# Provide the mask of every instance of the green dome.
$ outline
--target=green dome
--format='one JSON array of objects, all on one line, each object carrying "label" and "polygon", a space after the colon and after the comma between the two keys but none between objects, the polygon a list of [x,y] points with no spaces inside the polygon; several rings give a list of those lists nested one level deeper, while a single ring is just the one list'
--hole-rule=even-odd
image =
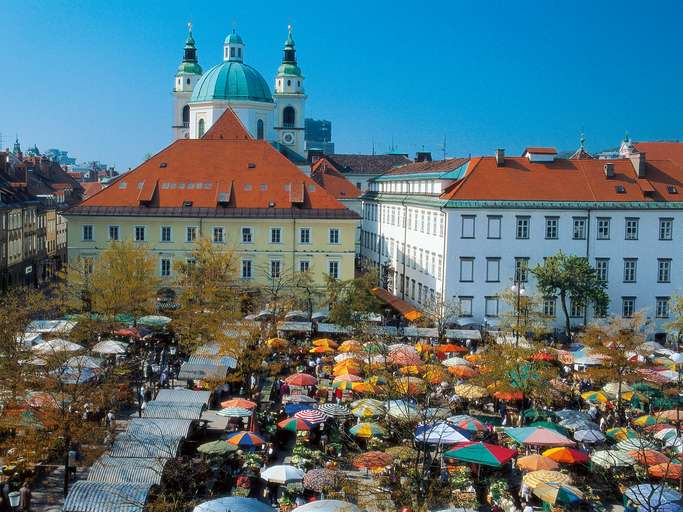
[{"label": "green dome", "polygon": [[194,62],[182,62],[179,66],[177,70],[177,75],[186,74],[191,74],[202,75],[202,68],[198,63]]},{"label": "green dome", "polygon": [[238,61],[226,61],[209,69],[199,80],[193,90],[191,101],[196,102],[216,100],[246,100],[273,103],[273,99],[269,86],[259,72],[250,66]]},{"label": "green dome", "polygon": [[277,74],[280,75],[292,75],[301,77],[302,75],[301,69],[296,64],[288,63],[284,63],[279,66]]},{"label": "green dome", "polygon": [[234,30],[232,33],[227,36],[225,40],[225,44],[243,44],[243,41],[241,37]]}]

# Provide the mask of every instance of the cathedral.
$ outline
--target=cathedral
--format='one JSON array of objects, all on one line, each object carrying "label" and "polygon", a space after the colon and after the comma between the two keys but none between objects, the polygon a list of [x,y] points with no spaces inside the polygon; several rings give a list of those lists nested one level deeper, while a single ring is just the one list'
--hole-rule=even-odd
[{"label": "cathedral", "polygon": [[204,72],[198,62],[197,51],[190,24],[188,37],[185,44],[183,60],[176,73],[173,92],[174,106],[173,139],[201,138],[229,107],[235,112],[252,137],[269,141],[296,164],[305,164],[304,135],[304,109],[306,97],[303,82],[304,78],[296,60],[296,54],[291,25],[284,46],[284,55],[275,77],[273,95],[267,82],[257,70],[245,63],[245,42],[235,30],[225,38],[223,49],[223,62]]}]

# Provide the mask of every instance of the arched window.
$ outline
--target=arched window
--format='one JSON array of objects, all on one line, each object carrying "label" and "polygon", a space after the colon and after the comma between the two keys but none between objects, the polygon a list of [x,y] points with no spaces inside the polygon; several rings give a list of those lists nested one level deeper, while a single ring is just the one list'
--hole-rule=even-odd
[{"label": "arched window", "polygon": [[189,127],[190,115],[190,110],[189,105],[185,105],[183,108],[182,113],[182,119],[183,125],[185,128]]},{"label": "arched window", "polygon": [[204,119],[200,119],[198,123],[198,138],[204,137],[203,136],[205,132],[205,123]]},{"label": "arched window", "polygon": [[190,85],[191,81],[190,77],[189,79],[188,77],[186,80],[187,85]]},{"label": "arched window", "polygon": [[286,106],[283,111],[283,127],[289,128],[293,128],[295,124],[295,109],[291,106]]},{"label": "arched window", "polygon": [[291,80],[287,80],[287,86],[291,86]]},{"label": "arched window", "polygon": [[259,140],[263,140],[264,138],[264,124],[263,120],[259,119],[257,122],[257,139]]}]

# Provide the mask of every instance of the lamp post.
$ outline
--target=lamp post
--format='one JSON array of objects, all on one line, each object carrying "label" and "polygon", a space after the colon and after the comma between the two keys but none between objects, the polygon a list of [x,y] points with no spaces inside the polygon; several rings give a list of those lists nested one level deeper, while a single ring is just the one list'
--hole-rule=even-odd
[{"label": "lamp post", "polygon": [[515,341],[515,345],[518,346],[521,315],[521,298],[526,295],[526,291],[523,286],[523,282],[519,279],[515,279],[513,286],[511,287],[511,291],[516,294],[516,318]]}]

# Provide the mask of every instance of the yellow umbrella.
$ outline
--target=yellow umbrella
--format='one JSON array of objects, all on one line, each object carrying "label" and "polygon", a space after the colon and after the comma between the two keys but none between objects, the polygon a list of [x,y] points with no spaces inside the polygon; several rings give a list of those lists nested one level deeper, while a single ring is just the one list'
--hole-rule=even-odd
[{"label": "yellow umbrella", "polygon": [[344,353],[358,353],[362,351],[362,346],[359,341],[351,340],[347,340],[341,344],[339,348],[339,352]]},{"label": "yellow umbrella", "polygon": [[289,343],[286,339],[280,338],[271,338],[265,341],[266,345],[271,348],[282,348],[287,347]]},{"label": "yellow umbrella", "polygon": [[636,391],[628,391],[624,393],[622,393],[622,401],[630,401],[636,398],[642,403],[647,403],[649,402],[649,398],[643,394]]},{"label": "yellow umbrella", "polygon": [[416,343],[415,348],[418,353],[422,353],[429,352],[434,350],[434,348],[431,344],[424,342],[420,342]]},{"label": "yellow umbrella", "polygon": [[320,338],[313,341],[311,345],[318,347],[326,347],[337,348],[338,344],[333,340],[328,338]]},{"label": "yellow umbrella", "polygon": [[523,482],[532,489],[540,485],[548,482],[552,482],[560,484],[567,484],[571,483],[571,477],[568,475],[557,471],[545,470],[539,470],[530,472],[523,476]]},{"label": "yellow umbrella", "polygon": [[454,387],[455,394],[463,398],[468,399],[478,399],[488,395],[488,391],[482,387],[470,384],[459,384]]},{"label": "yellow umbrella", "polygon": [[421,368],[423,378],[428,382],[433,385],[437,384],[444,381],[448,380],[448,375],[441,366],[437,365],[426,365]]},{"label": "yellow umbrella", "polygon": [[358,375],[360,374],[360,370],[359,368],[349,367],[345,367],[337,369],[333,369],[333,376],[338,377],[348,375]]},{"label": "yellow umbrella", "polygon": [[425,391],[426,385],[425,381],[417,377],[402,377],[396,381],[396,386],[399,391],[403,393],[411,393],[409,394],[421,393]]},{"label": "yellow umbrella", "polygon": [[399,371],[404,375],[418,375],[420,372],[420,367],[416,365],[408,365],[408,366],[401,367]]},{"label": "yellow umbrella", "polygon": [[330,347],[324,346],[316,346],[309,350],[310,353],[316,353],[320,354],[327,353],[333,353],[334,349]]},{"label": "yellow umbrella", "polygon": [[581,397],[585,400],[591,402],[596,402],[605,403],[609,401],[609,398],[603,392],[599,391],[589,391],[581,394]]}]

